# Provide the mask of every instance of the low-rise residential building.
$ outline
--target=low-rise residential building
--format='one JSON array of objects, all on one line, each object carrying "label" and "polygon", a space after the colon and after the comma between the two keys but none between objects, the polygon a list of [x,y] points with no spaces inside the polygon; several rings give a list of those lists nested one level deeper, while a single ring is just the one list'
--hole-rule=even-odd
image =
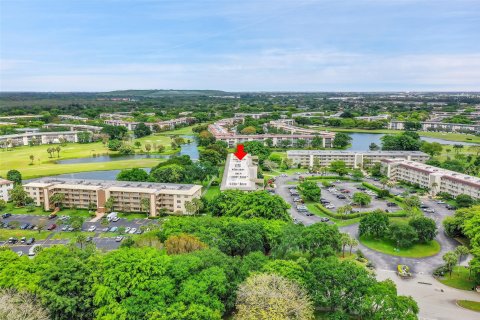
[{"label": "low-rise residential building", "polygon": [[165,209],[171,212],[179,212],[186,214],[185,203],[201,196],[201,186],[190,184],[151,183],[143,182],[134,182],[76,179],[48,178],[49,177],[35,180],[24,185],[25,190],[34,201],[37,206],[43,206],[45,210],[54,209],[50,199],[54,194],[59,193],[64,194],[65,198],[61,205],[66,207],[87,208],[93,208],[102,213],[106,211],[105,204],[110,198],[113,199],[113,211],[132,212],[148,212],[150,216],[157,216],[160,209]]},{"label": "low-rise residential building", "polygon": [[77,116],[71,115],[58,115],[59,120],[76,121],[85,122],[89,120],[88,118],[84,117]]},{"label": "low-rise residential building", "polygon": [[375,121],[388,120],[391,116],[388,114],[380,114],[382,115],[370,116],[361,116],[353,117],[357,120],[371,121]]},{"label": "low-rise residential building", "polygon": [[102,129],[102,127],[89,125],[79,124],[66,124],[51,123],[43,125],[44,128],[65,128],[71,131],[88,131],[96,133],[100,132]]},{"label": "low-rise residential building", "polygon": [[[420,130],[423,131],[429,131],[450,132],[480,132],[480,125],[472,124],[445,123],[441,122],[433,122],[427,121],[425,122],[420,122],[421,127]],[[405,130],[405,121],[390,121],[388,128],[394,130]]]},{"label": "low-rise residential building", "polygon": [[363,151],[329,150],[287,150],[287,156],[295,165],[299,164],[304,167],[313,167],[315,164],[323,167],[327,167],[334,161],[344,161],[347,167],[356,168],[361,168],[373,165],[380,162],[385,159],[403,159],[424,162],[429,159],[429,155],[419,151]]},{"label": "low-rise residential building", "polygon": [[14,185],[14,181],[13,183],[12,181],[0,178],[0,199],[2,199],[5,201],[9,201],[10,197],[9,196],[9,190],[13,189]]},{"label": "low-rise residential building", "polygon": [[226,162],[221,185],[220,190],[226,190],[233,189],[245,191],[252,191],[264,188],[263,187],[263,179],[257,179],[258,162],[258,158],[247,154],[241,161],[234,154],[228,154]]},{"label": "low-rise residential building", "polygon": [[250,117],[254,119],[258,119],[267,117],[272,113],[270,112],[260,112],[258,113],[235,113],[234,116],[236,118],[241,118]]},{"label": "low-rise residential building", "polygon": [[79,131],[63,131],[59,132],[37,132],[17,134],[6,135],[0,136],[0,141],[2,146],[6,146],[8,144],[9,147],[16,146],[39,145],[40,144],[52,144],[61,143],[62,141],[69,142],[78,142],[78,135]]},{"label": "low-rise residential building", "polygon": [[382,161],[382,170],[390,179],[398,181],[404,181],[410,183],[419,185],[420,187],[429,189],[434,194],[441,192],[447,193],[455,197],[461,194],[466,194],[476,199],[480,199],[480,178],[452,171],[428,165],[418,162],[401,159],[386,159]]},{"label": "low-rise residential building", "polygon": [[[191,117],[183,117],[181,118],[168,120],[155,122],[145,122],[144,124],[149,127],[153,132],[156,126],[162,130],[173,130],[176,126],[180,125],[191,124],[195,122],[195,118]],[[128,121],[117,119],[109,119],[104,121],[105,124],[115,126],[123,126],[130,130],[134,130],[140,122],[136,122]]]}]

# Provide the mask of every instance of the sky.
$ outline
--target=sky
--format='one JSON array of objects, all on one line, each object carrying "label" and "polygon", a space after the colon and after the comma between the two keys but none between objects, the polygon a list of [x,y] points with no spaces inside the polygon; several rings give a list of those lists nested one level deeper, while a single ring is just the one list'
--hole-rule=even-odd
[{"label": "sky", "polygon": [[229,91],[480,91],[480,0],[253,0],[0,0],[0,91],[105,91],[131,89],[213,89]]}]

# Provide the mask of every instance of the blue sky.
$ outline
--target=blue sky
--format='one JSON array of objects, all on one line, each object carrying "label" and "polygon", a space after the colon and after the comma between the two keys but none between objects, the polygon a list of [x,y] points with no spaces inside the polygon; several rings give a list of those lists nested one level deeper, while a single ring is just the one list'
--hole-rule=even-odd
[{"label": "blue sky", "polygon": [[480,1],[408,0],[339,0],[335,1],[313,0],[199,0],[193,1],[159,0],[0,0],[0,91],[98,91],[124,89],[214,89],[234,91],[339,91],[428,90],[480,90]]}]

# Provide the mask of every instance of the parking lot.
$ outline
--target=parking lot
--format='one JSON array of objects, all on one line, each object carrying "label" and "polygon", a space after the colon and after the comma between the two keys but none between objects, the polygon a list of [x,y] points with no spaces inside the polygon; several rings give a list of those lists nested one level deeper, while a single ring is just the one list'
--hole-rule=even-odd
[{"label": "parking lot", "polygon": [[[333,187],[328,188],[322,187],[321,198],[329,202],[323,205],[335,213],[338,209],[338,208],[347,205],[351,205],[353,208],[353,212],[364,212],[379,209],[389,212],[394,212],[400,210],[399,206],[387,205],[392,202],[387,199],[376,199],[376,194],[368,189],[364,190],[360,190],[357,188],[362,188],[361,183],[353,182],[335,182]],[[363,206],[353,205],[352,200],[353,194],[359,192],[368,194],[372,200],[370,204],[362,207]]]}]

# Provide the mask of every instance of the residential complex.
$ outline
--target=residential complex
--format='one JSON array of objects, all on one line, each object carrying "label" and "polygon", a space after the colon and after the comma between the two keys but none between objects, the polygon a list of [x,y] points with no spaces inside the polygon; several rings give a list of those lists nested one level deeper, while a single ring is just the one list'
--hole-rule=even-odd
[{"label": "residential complex", "polygon": [[62,131],[60,132],[34,132],[18,134],[4,135],[0,136],[0,143],[4,146],[8,145],[9,147],[14,146],[22,146],[44,144],[52,144],[61,143],[62,141],[69,142],[78,142],[78,133],[81,131]]},{"label": "residential complex", "polygon": [[249,141],[260,141],[266,144],[270,142],[272,146],[281,146],[284,140],[290,146],[296,145],[300,140],[304,141],[306,145],[310,145],[313,139],[318,136],[318,137],[322,138],[322,147],[327,148],[331,148],[333,145],[333,140],[335,137],[335,133],[331,132],[311,130],[292,126],[288,123],[293,123],[293,120],[290,119],[274,121],[285,128],[289,128],[296,133],[274,134],[272,133],[248,135],[244,134],[238,134],[230,130],[230,127],[243,120],[238,118],[229,118],[227,119],[223,119],[208,126],[208,130],[212,133],[217,140],[226,142],[229,147],[234,147],[238,144]]},{"label": "residential complex", "polygon": [[258,179],[257,174],[258,158],[247,154],[241,161],[234,154],[228,154],[223,175],[223,177],[220,189],[222,190],[234,189],[246,191],[254,191],[263,187],[263,179]]},{"label": "residential complex", "polygon": [[453,196],[457,196],[461,194],[467,194],[476,199],[480,198],[480,178],[432,166],[427,165],[423,163],[401,159],[384,159],[382,162],[382,170],[390,179],[398,181],[404,181],[409,183],[416,184],[423,188],[427,188],[431,190],[432,194],[436,194],[440,192],[445,192]]},{"label": "residential complex", "polygon": [[9,201],[10,197],[9,196],[9,190],[13,189],[14,185],[15,184],[11,181],[4,179],[0,178],[0,199],[2,199],[5,201]]},{"label": "residential complex", "polygon": [[88,121],[89,119],[85,117],[82,117],[70,115],[58,115],[58,118],[61,120],[77,121],[84,122]]},{"label": "residential complex", "polygon": [[[97,180],[50,178],[46,177],[30,182],[24,185],[24,189],[34,200],[37,206],[43,206],[45,210],[54,209],[50,199],[54,194],[59,193],[64,194],[65,198],[61,205],[66,207],[87,208],[94,207],[97,211],[102,213],[106,211],[105,204],[110,198],[113,199],[113,211],[132,212],[144,212],[148,211],[150,216],[157,216],[159,210],[164,208],[171,212],[177,212],[186,213],[185,207],[185,203],[195,198],[200,198],[202,189],[201,185],[185,184],[151,183],[143,182],[132,182]],[[149,207],[145,207],[146,201]],[[141,200],[148,199],[148,201]]]},{"label": "residential complex", "polygon": [[87,131],[99,133],[102,129],[102,127],[89,125],[79,124],[64,124],[50,123],[48,124],[43,125],[44,128],[66,128],[67,130],[74,131]]},{"label": "residential complex", "polygon": [[[480,125],[470,124],[447,123],[439,122],[430,122],[420,122],[422,131],[429,131],[452,132],[480,132]],[[405,130],[405,121],[390,121],[388,128],[394,130]]]},{"label": "residential complex", "polygon": [[428,160],[429,156],[425,153],[418,151],[366,151],[362,152],[339,150],[287,150],[287,156],[294,164],[306,167],[311,167],[315,164],[325,167],[330,165],[334,161],[343,161],[348,167],[355,168],[362,168],[366,166],[370,166],[376,163],[380,163],[383,159],[403,159],[424,162]]},{"label": "residential complex", "polygon": [[[195,122],[195,118],[191,117],[181,117],[181,118],[163,121],[155,122],[146,122],[145,125],[149,127],[153,131],[157,125],[161,130],[170,130],[174,128],[179,125],[191,124]],[[130,130],[134,130],[140,122],[135,122],[127,121],[119,119],[108,119],[103,122],[108,125],[119,126],[123,126]]]}]

